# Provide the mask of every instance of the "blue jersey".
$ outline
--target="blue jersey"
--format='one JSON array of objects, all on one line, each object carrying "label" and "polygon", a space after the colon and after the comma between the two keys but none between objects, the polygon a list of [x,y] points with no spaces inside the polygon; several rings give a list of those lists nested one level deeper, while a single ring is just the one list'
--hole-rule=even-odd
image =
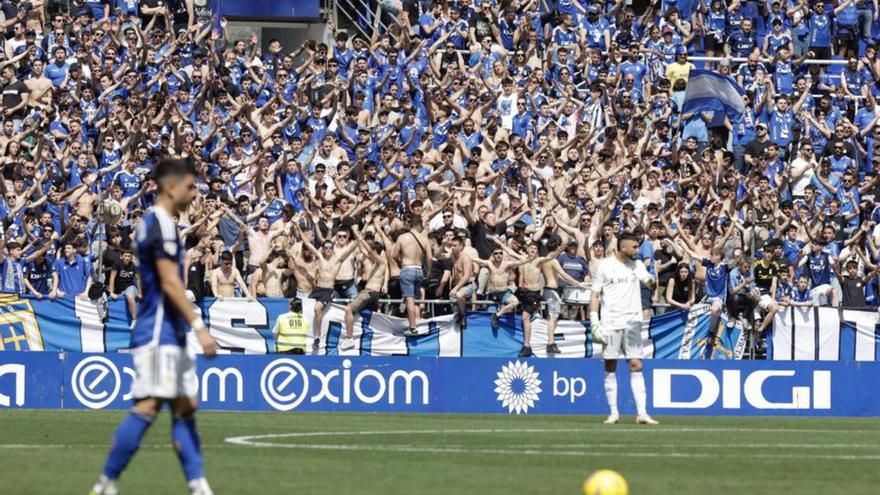
[{"label": "blue jersey", "polygon": [[167,345],[185,346],[188,324],[186,320],[165,297],[162,290],[156,262],[162,259],[172,260],[177,264],[179,275],[183,280],[183,247],[175,222],[169,213],[159,207],[154,207],[147,211],[137,229],[135,239],[143,297],[138,308],[139,317],[132,332],[131,347]]},{"label": "blue jersey", "polygon": [[706,258],[702,260],[702,265],[707,268],[705,282],[705,293],[707,297],[714,297],[721,298],[722,300],[726,299],[729,273],[729,268],[727,264],[723,262],[717,265],[713,265],[710,259]]},{"label": "blue jersey", "polygon": [[830,283],[831,272],[829,255],[821,251],[818,255],[809,254],[807,260],[807,267],[808,275],[811,280],[812,287],[828,284]]},{"label": "blue jersey", "polygon": [[774,298],[776,301],[781,302],[792,298],[794,293],[793,285],[781,282],[777,282],[777,286],[776,291]]}]

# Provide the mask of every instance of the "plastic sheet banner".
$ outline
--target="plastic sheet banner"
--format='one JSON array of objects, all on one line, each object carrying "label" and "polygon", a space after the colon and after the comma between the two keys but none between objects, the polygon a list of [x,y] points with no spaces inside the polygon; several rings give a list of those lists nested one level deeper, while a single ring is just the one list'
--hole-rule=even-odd
[{"label": "plastic sheet banner", "polygon": [[[519,315],[507,314],[501,318],[499,328],[493,330],[489,313],[481,312],[469,313],[467,330],[462,331],[451,315],[419,320],[417,338],[402,335],[407,326],[406,319],[368,311],[356,315],[353,330],[355,349],[340,352],[339,344],[345,333],[344,306],[334,305],[326,310],[317,347],[309,350],[311,354],[388,356],[401,355],[436,357],[516,357],[524,341],[523,321]],[[82,298],[50,300],[8,298],[0,303],[0,350],[40,350],[82,352],[103,352],[126,351],[130,340],[130,316],[123,300],[110,301],[106,313],[94,302]],[[201,312],[223,353],[264,354],[276,352],[272,332],[276,319],[288,310],[288,301],[283,299],[262,299],[250,301],[238,298],[214,299],[208,298],[193,309]],[[709,314],[705,305],[697,305],[690,312],[672,311],[655,317],[643,325],[644,358],[703,359],[707,357],[706,343],[709,332]],[[588,321],[559,321],[554,332],[561,358],[600,358],[603,346],[592,341]],[[721,343],[712,350],[714,359],[739,359],[745,344],[739,328],[726,329],[723,318],[718,324],[723,331]],[[548,341],[549,321],[535,317],[532,322],[532,348],[538,357],[546,357],[545,349]],[[307,318],[313,321],[314,301],[306,299],[303,306]],[[313,341],[314,329],[310,329],[309,343]]]},{"label": "plastic sheet banner", "polygon": [[[601,361],[586,359],[504,359],[494,358],[378,357],[222,355],[210,360],[197,358],[198,395],[203,409],[247,411],[339,411],[519,414],[606,414],[607,408],[603,388],[604,369]],[[789,362],[649,360],[645,365],[649,413],[656,415],[778,415],[805,416],[880,416],[880,395],[873,392],[880,378],[880,364],[849,362]],[[124,409],[130,407],[130,392],[135,373],[129,353],[104,354],[0,352],[0,408]],[[618,376],[621,413],[634,414],[627,368],[621,365]]]},{"label": "plastic sheet banner", "polygon": [[880,357],[880,331],[877,312],[819,307],[792,307],[781,310],[775,317],[772,334],[768,341],[768,358],[775,360],[870,361],[877,362]]},{"label": "plastic sheet banner", "polygon": [[[339,344],[345,333],[344,306],[332,305],[325,313],[317,347],[309,350],[310,354],[357,356],[492,357],[515,358],[525,338],[521,316],[508,314],[501,318],[499,329],[491,328],[490,313],[476,312],[468,314],[468,328],[463,332],[450,315],[418,320],[418,337],[405,337],[402,332],[408,327],[405,319],[368,311],[356,315],[353,328],[355,348],[345,351],[339,351]],[[105,317],[99,306],[87,299],[41,300],[12,298],[0,299],[0,350],[39,350],[81,352],[114,352],[127,350],[130,339],[130,318],[123,300],[110,301]],[[879,361],[880,335],[876,328],[877,312],[808,308],[782,310],[777,317],[769,341],[769,357],[778,360],[812,360]],[[264,354],[276,352],[272,331],[277,317],[288,311],[288,301],[283,299],[262,299],[250,301],[236,298],[210,299],[193,308],[201,312],[223,353]],[[710,358],[707,345],[711,322],[707,305],[695,305],[690,312],[669,311],[643,323],[644,358],[701,360]],[[589,321],[558,321],[554,339],[561,351],[560,358],[601,358],[602,346],[592,341]],[[738,325],[728,328],[723,314],[717,323],[721,339],[711,350],[711,359],[741,359],[746,346],[745,334]],[[532,347],[537,357],[545,357],[549,321],[535,317],[532,321]],[[314,301],[306,299],[303,306],[307,319],[313,320]],[[310,329],[309,343],[313,341],[314,329]]]}]

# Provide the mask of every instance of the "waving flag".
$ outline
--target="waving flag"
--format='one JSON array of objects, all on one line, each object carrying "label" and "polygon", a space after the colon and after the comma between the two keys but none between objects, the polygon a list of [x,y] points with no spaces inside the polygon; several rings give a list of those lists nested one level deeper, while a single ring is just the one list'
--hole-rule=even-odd
[{"label": "waving flag", "polygon": [[718,73],[706,70],[692,69],[689,74],[682,110],[682,113],[709,111],[724,111],[731,121],[737,120],[745,110],[745,105],[743,99],[744,91],[731,77]]}]

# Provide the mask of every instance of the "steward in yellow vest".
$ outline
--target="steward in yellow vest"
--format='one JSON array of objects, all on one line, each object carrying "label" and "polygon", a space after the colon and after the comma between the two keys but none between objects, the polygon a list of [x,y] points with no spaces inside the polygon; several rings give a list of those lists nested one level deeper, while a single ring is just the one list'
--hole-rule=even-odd
[{"label": "steward in yellow vest", "polygon": [[273,336],[276,340],[276,352],[282,354],[305,354],[307,347],[307,336],[311,322],[302,314],[301,301],[297,298],[292,298],[289,305],[290,311],[279,316],[273,329]]}]

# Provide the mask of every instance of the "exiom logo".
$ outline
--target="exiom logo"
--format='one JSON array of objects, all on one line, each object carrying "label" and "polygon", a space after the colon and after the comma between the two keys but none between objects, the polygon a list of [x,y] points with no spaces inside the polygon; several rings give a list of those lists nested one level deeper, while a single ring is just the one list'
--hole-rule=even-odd
[{"label": "exiom logo", "polygon": [[398,403],[411,404],[420,397],[420,404],[425,405],[429,404],[429,377],[420,370],[407,371],[397,370],[387,373],[369,368],[358,371],[351,370],[352,362],[347,359],[343,360],[341,369],[335,369],[325,372],[314,369],[307,370],[301,363],[289,358],[281,358],[273,361],[264,368],[260,380],[260,391],[267,403],[276,410],[289,411],[298,407],[308,398],[311,404],[326,401],[336,404],[350,404],[354,402],[369,404],[384,402],[392,405]]},{"label": "exiom logo", "polygon": [[[801,410],[805,409],[824,410],[831,409],[831,370],[816,370],[812,372],[812,386],[796,386],[790,385],[798,372],[791,370],[757,370],[744,374],[739,370],[722,370],[720,381],[712,371],[696,369],[653,369],[653,407],[658,408],[685,409],[707,409],[715,406],[721,398],[721,408],[735,410],[743,408],[743,400],[753,408],[763,410]],[[765,389],[772,387],[783,393],[774,393],[774,397],[785,397],[784,400],[772,401],[766,398]],[[699,394],[687,393],[688,400],[673,400],[673,391],[677,391],[676,397],[686,396],[680,391],[695,388]]]},{"label": "exiom logo", "polygon": [[[102,409],[111,404],[119,395],[122,385],[122,379],[118,366],[106,357],[96,355],[83,358],[73,369],[70,381],[72,394],[81,404],[90,409]],[[128,367],[123,367],[123,372],[134,379],[135,371]],[[123,395],[123,400],[131,400],[131,391],[126,391]]]}]

